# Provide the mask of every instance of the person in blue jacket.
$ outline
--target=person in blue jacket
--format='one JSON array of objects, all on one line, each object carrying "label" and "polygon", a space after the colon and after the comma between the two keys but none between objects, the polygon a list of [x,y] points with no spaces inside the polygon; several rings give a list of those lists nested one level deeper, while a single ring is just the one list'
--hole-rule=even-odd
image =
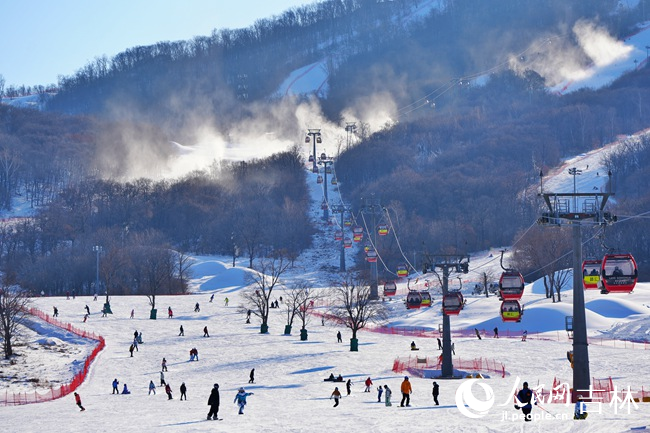
[{"label": "person in blue jacket", "polygon": [[127,387],[127,385],[128,384],[124,383],[122,394],[130,394],[130,392]]},{"label": "person in blue jacket", "polygon": [[[523,388],[517,393],[517,400],[518,404],[515,405],[515,409],[521,409],[526,421],[531,421],[532,418],[530,414],[532,410],[533,396],[532,390],[528,387],[528,383],[524,381]],[[538,404],[535,400],[533,404]]]},{"label": "person in blue jacket", "polygon": [[239,408],[239,414],[243,414],[244,412],[243,411],[245,406],[247,402],[246,400],[247,396],[252,395],[254,394],[245,392],[244,387],[240,388],[234,400],[234,403],[238,404]]},{"label": "person in blue jacket", "polygon": [[579,395],[576,402],[574,412],[574,420],[581,420],[586,419],[588,415],[587,410],[587,408],[582,395]]}]

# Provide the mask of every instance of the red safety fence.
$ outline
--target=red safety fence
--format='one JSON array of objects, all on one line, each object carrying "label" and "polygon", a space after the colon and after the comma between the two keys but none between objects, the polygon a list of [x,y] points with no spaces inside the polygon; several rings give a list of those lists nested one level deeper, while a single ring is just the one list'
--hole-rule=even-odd
[{"label": "red safety fence", "polygon": [[[406,358],[397,357],[394,361],[392,371],[399,373],[407,370],[412,375],[419,377],[424,377],[423,369],[440,369],[442,364],[441,356],[433,357],[428,357],[410,356]],[[471,373],[494,373],[500,375],[502,378],[509,374],[505,369],[505,365],[497,361],[484,358],[476,358],[472,360],[464,360],[460,358],[452,358],[453,369],[462,370]]]},{"label": "red safety fence", "polygon": [[[623,403],[627,400],[632,400],[635,402],[650,402],[650,392],[643,387],[638,391],[632,390],[629,385],[622,387],[615,386],[611,377],[602,379],[592,378],[592,384],[590,390],[583,390],[589,394],[584,394],[586,401],[590,401],[594,403],[608,404]],[[571,396],[573,391],[569,381],[562,381],[555,377],[553,381],[553,385],[549,388],[545,388],[543,384],[533,389],[540,402],[545,403],[571,404],[572,399]]]},{"label": "red safety fence", "polygon": [[105,341],[103,337],[90,332],[79,329],[68,323],[64,323],[51,317],[43,312],[34,308],[30,308],[26,312],[31,315],[35,316],[53,325],[68,331],[84,338],[95,340],[99,343],[95,347],[88,358],[85,359],[83,366],[73,377],[70,383],[61,385],[57,388],[53,387],[46,391],[40,392],[36,391],[15,393],[6,391],[4,396],[0,396],[0,405],[4,406],[21,405],[49,401],[63,397],[75,391],[85,379],[88,373],[90,365],[105,346]]}]

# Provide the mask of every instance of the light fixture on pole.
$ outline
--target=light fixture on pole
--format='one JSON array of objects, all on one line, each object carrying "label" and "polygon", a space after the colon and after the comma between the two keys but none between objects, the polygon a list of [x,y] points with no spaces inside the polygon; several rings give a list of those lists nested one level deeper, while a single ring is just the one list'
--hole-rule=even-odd
[{"label": "light fixture on pole", "polygon": [[317,164],[316,147],[316,143],[321,143],[322,141],[320,129],[309,129],[305,138],[305,143],[310,143],[310,140],[313,144],[313,151],[312,155],[313,159],[313,169],[312,169],[314,173],[318,172]]}]

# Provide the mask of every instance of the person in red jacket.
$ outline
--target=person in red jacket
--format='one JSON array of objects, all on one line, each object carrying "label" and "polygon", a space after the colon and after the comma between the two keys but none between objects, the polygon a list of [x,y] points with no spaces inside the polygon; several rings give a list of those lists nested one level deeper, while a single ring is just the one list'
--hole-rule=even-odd
[{"label": "person in red jacket", "polygon": [[364,392],[371,392],[370,390],[373,383],[370,377],[368,377],[365,382],[365,385],[366,387]]},{"label": "person in red jacket", "polygon": [[80,395],[76,392],[74,392],[74,395],[77,406],[79,407],[81,411],[85,411],[85,409],[82,405]]},{"label": "person in red jacket", "polygon": [[400,405],[402,407],[406,406],[409,407],[410,405],[410,395],[412,392],[411,384],[409,380],[408,376],[405,376],[404,380],[401,385],[402,399]]}]

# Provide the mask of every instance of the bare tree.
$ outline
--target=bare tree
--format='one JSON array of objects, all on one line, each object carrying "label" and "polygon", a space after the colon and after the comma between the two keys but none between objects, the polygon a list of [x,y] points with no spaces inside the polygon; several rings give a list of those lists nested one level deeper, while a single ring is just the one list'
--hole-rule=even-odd
[{"label": "bare tree", "polygon": [[307,332],[306,327],[309,322],[314,306],[315,301],[321,297],[320,293],[313,291],[310,284],[305,281],[296,281],[290,288],[285,289],[283,293],[287,316],[287,326],[285,329],[285,334],[290,334],[293,322],[296,317],[301,321],[301,340],[307,340]]},{"label": "bare tree", "polygon": [[358,346],[357,331],[364,328],[370,323],[382,323],[387,319],[388,315],[387,310],[381,302],[371,300],[371,292],[369,283],[365,280],[358,277],[352,274],[346,274],[343,281],[333,284],[334,290],[335,305],[330,309],[330,313],[343,324],[352,331],[352,337],[350,341],[350,351],[358,351]]},{"label": "bare tree", "polygon": [[242,295],[245,307],[262,320],[260,331],[262,333],[268,333],[268,321],[271,295],[274,289],[280,282],[280,277],[286,270],[290,264],[285,262],[281,256],[277,258],[263,259],[259,261],[257,272],[249,274],[247,282],[254,288],[244,291]]},{"label": "bare tree", "polygon": [[0,328],[4,358],[9,359],[13,354],[13,349],[12,342],[16,336],[18,324],[19,326],[24,318],[29,299],[26,294],[19,286],[6,284],[6,279],[3,279],[2,287],[0,290]]}]

